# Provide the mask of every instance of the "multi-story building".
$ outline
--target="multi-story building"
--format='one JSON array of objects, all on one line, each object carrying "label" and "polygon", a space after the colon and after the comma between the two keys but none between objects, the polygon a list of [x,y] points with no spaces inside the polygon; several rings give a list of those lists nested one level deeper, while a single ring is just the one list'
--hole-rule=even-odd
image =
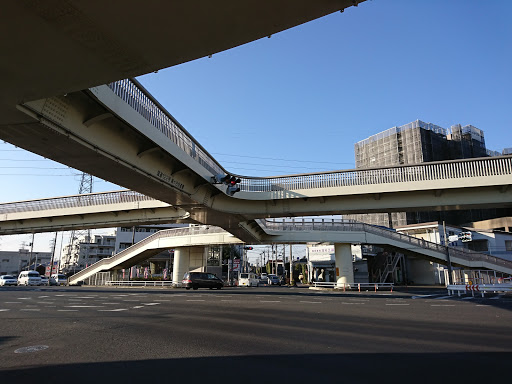
[{"label": "multi-story building", "polygon": [[[355,144],[355,152],[356,168],[364,168],[410,164],[438,161],[501,155],[501,153],[486,150],[483,131],[471,125],[453,125],[449,130],[433,124],[417,120],[408,124],[381,132]],[[458,225],[512,214],[506,210],[492,209],[439,212],[403,212],[364,214],[345,215],[346,218],[381,226],[394,227],[417,223],[435,221],[444,221]],[[502,154],[509,154],[510,148],[504,150]]]},{"label": "multi-story building", "polygon": [[32,269],[43,266],[42,270],[40,272],[44,271],[45,266],[50,264],[52,253],[48,252],[31,252],[27,249],[20,249],[17,251],[0,251],[0,275],[10,274],[17,275],[21,270]]}]

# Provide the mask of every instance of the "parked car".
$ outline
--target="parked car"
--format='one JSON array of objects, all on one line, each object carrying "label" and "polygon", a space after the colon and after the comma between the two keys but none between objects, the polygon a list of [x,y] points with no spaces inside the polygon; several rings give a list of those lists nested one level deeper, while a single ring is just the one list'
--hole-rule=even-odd
[{"label": "parked car", "polygon": [[68,280],[65,274],[52,274],[49,280],[49,284],[52,285],[66,285],[68,284]]},{"label": "parked car", "polygon": [[40,278],[41,276],[41,281],[40,285],[43,286],[48,286],[49,284],[49,278],[47,276],[41,275]]},{"label": "parked car", "polygon": [[4,275],[0,276],[0,286],[14,286],[18,285],[18,281],[16,277],[11,275]]},{"label": "parked car", "polygon": [[23,271],[19,274],[18,279],[18,285],[32,286],[36,286],[40,285],[41,281],[41,278],[39,273],[35,271]]},{"label": "parked car", "polygon": [[182,284],[187,290],[191,288],[195,290],[199,288],[207,288],[214,289],[212,288],[220,289],[224,286],[224,282],[219,278],[215,275],[211,273],[199,272],[186,272],[183,278]]},{"label": "parked car", "polygon": [[271,285],[281,285],[281,281],[279,277],[278,276],[273,274],[269,274],[268,277],[268,284]]}]

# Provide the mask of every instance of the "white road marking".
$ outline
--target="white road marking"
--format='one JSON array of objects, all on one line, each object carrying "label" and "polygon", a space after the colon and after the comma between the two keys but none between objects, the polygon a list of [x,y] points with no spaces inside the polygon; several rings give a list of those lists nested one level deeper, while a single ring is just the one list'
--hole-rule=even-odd
[{"label": "white road marking", "polygon": [[11,310],[9,309],[0,309],[0,312],[7,311]]},{"label": "white road marking", "polygon": [[16,299],[20,300],[30,300],[31,298],[26,297],[23,297],[19,298]]},{"label": "white road marking", "polygon": [[456,305],[448,304],[431,304],[431,306],[440,307],[452,307]]},{"label": "white road marking", "polygon": [[60,311],[65,312],[76,312],[79,310],[56,310],[60,312]]},{"label": "white road marking", "polygon": [[273,301],[267,300],[269,301],[260,300],[261,303],[279,303],[282,301]]},{"label": "white road marking", "polygon": [[20,309],[20,311],[40,311],[40,309]]},{"label": "white road marking", "polygon": [[143,305],[150,306],[162,304],[157,302],[153,302],[151,303],[143,303]]},{"label": "white road marking", "polygon": [[447,295],[449,296],[443,296],[434,298],[435,300],[439,300],[453,297],[451,296]]},{"label": "white road marking", "polygon": [[109,305],[120,305],[120,303],[112,302],[105,302],[100,304]]},{"label": "white road marking", "polygon": [[407,306],[411,304],[406,303],[387,303],[384,305],[397,306]]},{"label": "white road marking", "polygon": [[319,304],[323,302],[309,301],[298,301],[302,303],[306,303]]},{"label": "white road marking", "polygon": [[5,304],[17,304],[22,302],[5,302]]},{"label": "white road marking", "polygon": [[143,306],[135,306],[131,308],[137,309],[145,307]]},{"label": "white road marking", "polygon": [[434,295],[430,294],[432,295],[426,295],[412,296],[412,299],[419,299],[431,297],[436,296]]},{"label": "white road marking", "polygon": [[363,305],[367,303],[355,302],[341,302],[341,304],[348,305]]},{"label": "white road marking", "polygon": [[129,309],[121,309],[123,308],[119,309],[105,310],[97,310],[100,311],[110,311],[114,312],[121,311],[126,311]]},{"label": "white road marking", "polygon": [[190,299],[186,301],[193,302],[203,302],[206,300],[198,299]]},{"label": "white road marking", "polygon": [[461,299],[463,300],[472,300],[475,298],[471,296],[469,297],[465,297]]},{"label": "white road marking", "polygon": [[94,308],[103,307],[103,306],[87,305],[70,305],[72,306],[67,306],[65,307],[72,308]]}]

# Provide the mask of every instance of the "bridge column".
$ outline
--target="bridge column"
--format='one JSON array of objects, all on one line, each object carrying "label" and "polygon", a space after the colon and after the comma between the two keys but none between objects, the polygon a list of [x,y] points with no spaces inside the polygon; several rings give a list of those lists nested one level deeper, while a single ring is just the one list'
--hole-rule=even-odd
[{"label": "bridge column", "polygon": [[354,285],[354,276],[352,258],[351,245],[344,243],[334,243],[335,253],[335,258],[336,276],[337,286],[341,287],[345,284]]},{"label": "bridge column", "polygon": [[173,275],[172,279],[174,283],[181,283],[184,274],[189,271],[190,261],[190,247],[178,247],[180,248],[175,248],[174,252],[174,256]]}]

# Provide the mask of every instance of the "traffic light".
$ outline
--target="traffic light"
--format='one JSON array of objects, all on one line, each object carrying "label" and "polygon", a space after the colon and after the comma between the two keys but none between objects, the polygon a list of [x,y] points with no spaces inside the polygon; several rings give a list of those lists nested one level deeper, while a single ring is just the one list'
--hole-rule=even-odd
[{"label": "traffic light", "polygon": [[244,249],[245,250],[253,250],[253,247],[249,246],[245,246]]},{"label": "traffic light", "polygon": [[226,192],[229,196],[233,196],[233,195],[241,190],[239,186],[238,185],[241,181],[241,179],[235,176],[228,174],[219,174],[212,177],[212,183],[215,184],[223,184],[227,185]]},{"label": "traffic light", "polygon": [[460,232],[458,236],[460,241],[464,242],[468,242],[472,241],[472,233],[470,232]]}]

